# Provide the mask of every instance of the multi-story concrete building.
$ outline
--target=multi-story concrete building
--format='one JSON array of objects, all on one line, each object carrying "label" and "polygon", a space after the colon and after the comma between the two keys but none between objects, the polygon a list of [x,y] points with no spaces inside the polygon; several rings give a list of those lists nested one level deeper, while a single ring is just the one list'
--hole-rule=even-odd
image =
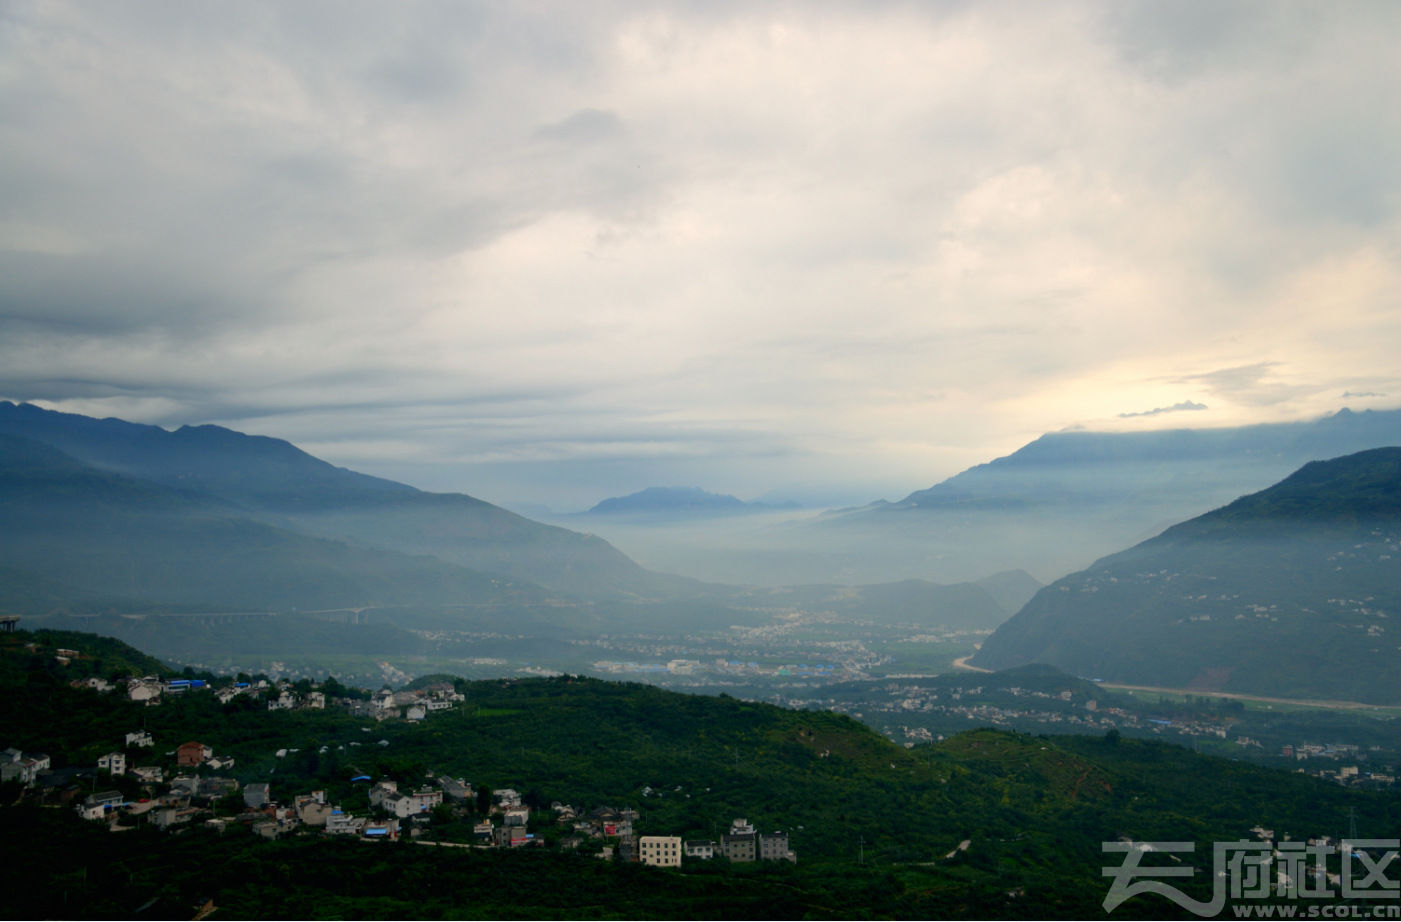
[{"label": "multi-story concrete building", "polygon": [[660,867],[680,867],[682,856],[682,839],[678,836],[642,836],[639,840],[639,858],[643,864]]},{"label": "multi-story concrete building", "polygon": [[796,855],[790,850],[787,832],[775,832],[758,834],[759,854],[760,861],[781,860],[796,861]]},{"label": "multi-story concrete building", "polygon": [[757,848],[756,835],[752,833],[742,833],[738,834],[726,834],[722,836],[721,845],[722,854],[731,861],[740,862],[751,862],[757,859]]}]

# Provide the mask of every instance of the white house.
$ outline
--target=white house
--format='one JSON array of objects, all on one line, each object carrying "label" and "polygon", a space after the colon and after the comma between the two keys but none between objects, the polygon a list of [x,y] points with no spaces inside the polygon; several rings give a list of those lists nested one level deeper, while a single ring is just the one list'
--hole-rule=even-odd
[{"label": "white house", "polygon": [[124,753],[118,752],[111,752],[100,757],[97,762],[97,766],[99,770],[106,771],[115,776],[125,774],[126,770],[126,758]]},{"label": "white house", "polygon": [[76,808],[83,819],[100,819],[112,810],[116,809],[122,802],[122,795],[116,791],[106,791],[92,794],[85,798],[84,802]]},{"label": "white house", "polygon": [[432,807],[442,803],[442,791],[427,788],[423,788],[411,793],[394,793],[385,797],[382,804],[386,811],[393,813],[397,818],[406,818],[418,814],[427,813]]},{"label": "white house", "polygon": [[325,820],[325,830],[327,834],[341,834],[358,835],[364,828],[367,822],[365,818],[343,813],[337,806]]},{"label": "white house", "polygon": [[8,781],[16,780],[26,785],[34,784],[40,772],[48,770],[50,766],[50,757],[40,753],[24,753],[17,749],[9,748],[0,754],[0,780]]},{"label": "white house", "polygon": [[715,842],[708,840],[689,840],[684,842],[684,857],[704,860],[713,858],[715,853]]},{"label": "white house", "polygon": [[397,783],[391,780],[386,779],[375,784],[368,793],[368,799],[371,806],[380,806],[391,796],[397,794]]}]

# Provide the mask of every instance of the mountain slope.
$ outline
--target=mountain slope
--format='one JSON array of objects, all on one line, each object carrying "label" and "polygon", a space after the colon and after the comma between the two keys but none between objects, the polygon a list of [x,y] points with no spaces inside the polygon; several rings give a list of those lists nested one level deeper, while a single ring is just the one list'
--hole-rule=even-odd
[{"label": "mountain slope", "polygon": [[1366,411],[1360,414],[1346,410],[1310,423],[1271,424],[1217,429],[1181,429],[1138,433],[1066,432],[1046,434],[1010,455],[969,469],[943,482],[880,508],[879,513],[944,507],[1025,508],[1071,502],[1106,502],[1126,492],[1142,497],[1145,485],[1156,494],[1169,495],[1191,488],[1204,495],[1229,487],[1241,477],[1258,478],[1283,465],[1286,472],[1308,461],[1401,443],[1401,411]]},{"label": "mountain slope", "polygon": [[589,596],[654,598],[694,592],[693,582],[647,571],[599,538],[532,521],[464,494],[436,494],[329,465],[282,440],[248,435],[215,426],[187,426],[173,432],[114,419],[102,420],[45,410],[31,405],[0,402],[0,432],[46,443],[95,468],[210,497],[242,509],[245,515],[285,529],[413,555],[432,555],[459,566],[535,583],[557,591]]},{"label": "mountain slope", "polygon": [[112,418],[99,419],[47,410],[31,405],[0,402],[0,432],[50,444],[72,457],[102,469],[177,488],[201,492],[253,508],[272,507],[287,510],[333,506],[348,499],[368,495],[409,495],[419,492],[413,487],[335,467],[279,439],[248,435],[214,425],[184,426],[174,431]]},{"label": "mountain slope", "polygon": [[972,663],[994,669],[1041,661],[1084,676],[1144,684],[1308,698],[1329,698],[1384,703],[1401,702],[1401,676],[1395,668],[1400,640],[1394,618],[1401,613],[1401,448],[1382,448],[1308,465],[1277,485],[1189,521],[1046,587],[986,642]]},{"label": "mountain slope", "polygon": [[1028,602],[1043,585],[1024,570],[1013,570],[995,573],[976,582],[997,604],[1010,614],[1016,612]]},{"label": "mountain slope", "polygon": [[292,532],[247,517],[237,505],[211,497],[93,468],[44,443],[0,433],[0,561],[0,606],[25,612],[77,609],[143,610],[155,607],[259,609],[328,607],[396,603],[436,604],[541,597],[537,587],[516,585],[431,558],[364,549]]},{"label": "mountain slope", "polygon": [[515,579],[529,580],[552,590],[593,598],[654,599],[695,595],[701,588],[696,581],[644,569],[602,538],[535,522],[468,495],[421,493],[410,496],[368,500],[288,517],[291,523],[307,532],[415,554],[429,554],[450,562]]}]

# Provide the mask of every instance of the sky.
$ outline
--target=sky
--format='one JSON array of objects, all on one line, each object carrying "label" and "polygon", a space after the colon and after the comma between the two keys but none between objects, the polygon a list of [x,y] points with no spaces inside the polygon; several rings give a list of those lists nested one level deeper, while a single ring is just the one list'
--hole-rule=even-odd
[{"label": "sky", "polygon": [[1029,2],[366,3],[4,2],[0,11],[0,398],[172,427],[206,422],[284,438],[333,463],[431,488],[568,511],[649,486],[690,485],[741,496],[832,505],[898,498],[1055,430],[1239,425],[1401,405],[1401,105],[1401,3]]}]

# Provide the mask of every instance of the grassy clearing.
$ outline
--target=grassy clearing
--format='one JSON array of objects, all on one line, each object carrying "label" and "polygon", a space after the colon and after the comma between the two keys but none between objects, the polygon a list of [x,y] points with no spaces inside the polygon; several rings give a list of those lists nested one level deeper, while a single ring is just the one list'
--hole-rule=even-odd
[{"label": "grassy clearing", "polygon": [[1238,702],[1249,711],[1272,711],[1277,713],[1296,712],[1338,712],[1383,719],[1389,719],[1401,716],[1401,707],[1375,706],[1358,707],[1352,704],[1340,703],[1274,700],[1266,701],[1244,696],[1220,695],[1205,696],[1199,693],[1158,690],[1128,689],[1117,687],[1113,690],[1147,703],[1163,700],[1175,702],[1199,701],[1205,699],[1214,702]]}]

